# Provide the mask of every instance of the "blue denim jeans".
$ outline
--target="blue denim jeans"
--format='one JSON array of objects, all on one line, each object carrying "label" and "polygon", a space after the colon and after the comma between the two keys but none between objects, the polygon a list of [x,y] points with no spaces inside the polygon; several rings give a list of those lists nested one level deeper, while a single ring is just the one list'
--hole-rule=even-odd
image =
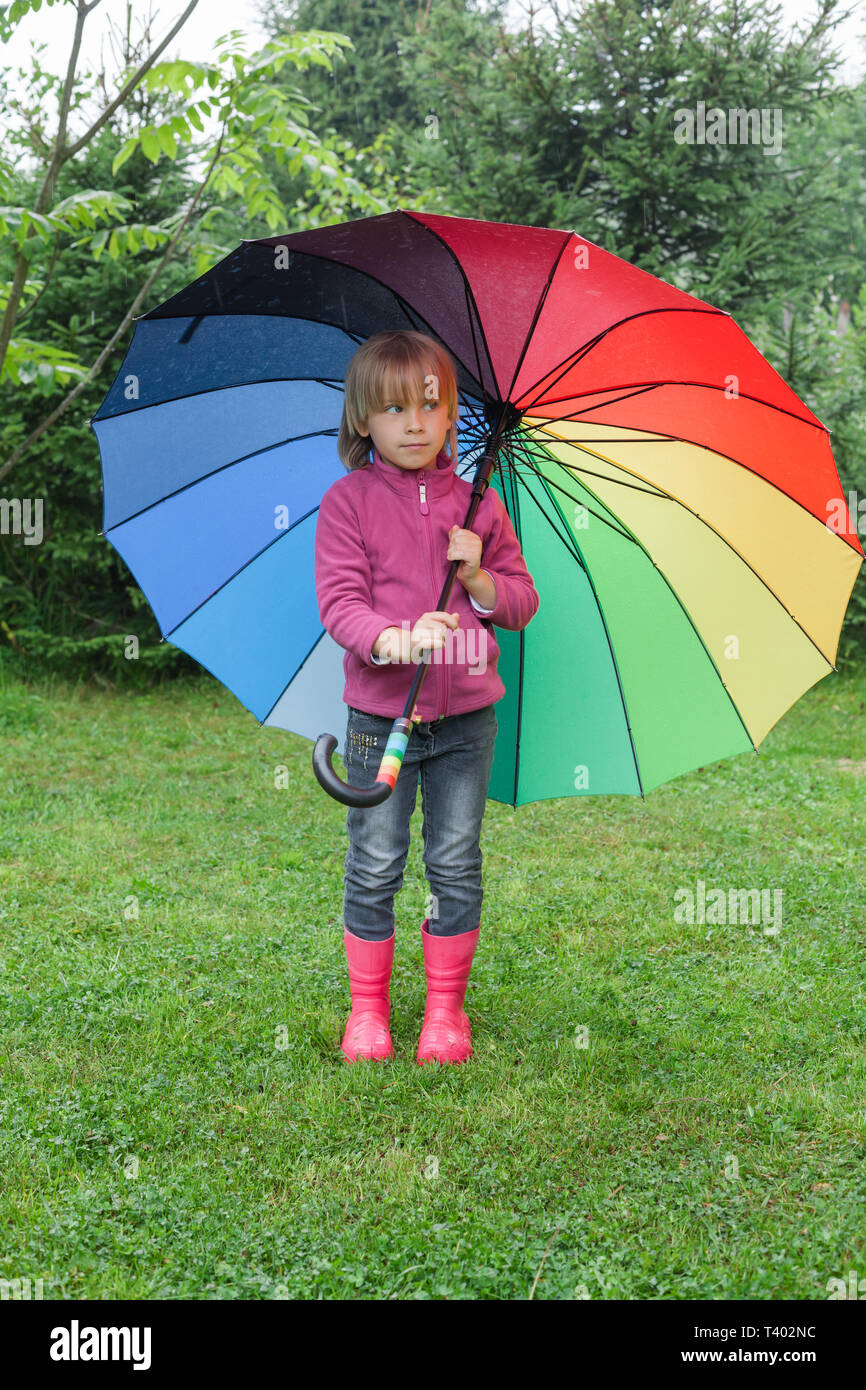
[{"label": "blue denim jeans", "polygon": [[[348,809],[346,822],[349,844],[345,865],[344,925],[351,933],[368,940],[386,940],[394,930],[394,897],[401,887],[410,839],[410,819],[415,808],[419,774],[422,792],[425,875],[433,896],[428,927],[432,935],[459,935],[479,927],[483,895],[480,838],[498,726],[493,704],[474,711],[418,723],[411,735],[392,794],[376,807]],[[349,706],[344,759],[349,783],[364,788],[374,783],[393,720]]]}]

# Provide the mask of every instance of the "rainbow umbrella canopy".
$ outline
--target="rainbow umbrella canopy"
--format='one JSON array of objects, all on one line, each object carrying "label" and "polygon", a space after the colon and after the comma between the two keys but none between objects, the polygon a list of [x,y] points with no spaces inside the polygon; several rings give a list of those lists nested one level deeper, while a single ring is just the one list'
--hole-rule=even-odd
[{"label": "rainbow umbrella canopy", "polygon": [[490,482],[507,507],[540,598],[539,611],[524,632],[496,629],[506,695],[497,705],[499,728],[489,795],[513,806],[560,795],[641,794],[694,768],[753,749],[799,697],[834,666],[842,620],[864,555],[844,502],[827,430],[768,363],[728,314],[634,267],[573,232],[402,211],[246,242],[194,282],[137,320],[127,356],[92,424],[100,447],[104,490],[103,532],[135,575],[167,639],[217,676],[261,722],[314,740],[328,727],[344,739],[343,653],[321,624],[314,585],[314,540],[319,499],[345,471],[336,451],[346,365],[361,341],[384,329],[416,328],[443,342],[458,365],[460,474],[471,481],[486,440],[508,412]]}]

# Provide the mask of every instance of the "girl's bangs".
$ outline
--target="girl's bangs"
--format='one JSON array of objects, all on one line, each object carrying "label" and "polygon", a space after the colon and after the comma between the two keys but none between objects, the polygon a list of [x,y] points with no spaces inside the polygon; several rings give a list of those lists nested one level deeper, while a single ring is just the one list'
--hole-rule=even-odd
[{"label": "girl's bangs", "polygon": [[[425,364],[409,361],[396,361],[392,360],[385,362],[381,375],[377,374],[380,391],[376,390],[373,381],[368,382],[369,393],[374,399],[368,401],[368,413],[379,413],[390,403],[407,404],[412,400],[425,398],[425,377],[430,374],[439,378],[440,374],[434,362]],[[438,384],[437,398],[442,401],[445,388],[440,380]]]}]

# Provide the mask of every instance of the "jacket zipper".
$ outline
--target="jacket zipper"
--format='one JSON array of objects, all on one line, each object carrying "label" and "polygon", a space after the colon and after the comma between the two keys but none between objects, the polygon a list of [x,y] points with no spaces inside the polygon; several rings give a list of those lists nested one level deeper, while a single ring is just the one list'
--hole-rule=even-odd
[{"label": "jacket zipper", "polygon": [[[423,472],[418,473],[420,513],[426,517],[430,515],[430,509],[426,499],[426,484],[423,478]],[[438,717],[443,717],[447,708],[447,683],[444,670],[442,668],[441,681],[441,698],[443,702],[441,713]],[[424,523],[424,528],[430,573],[435,585],[435,578],[433,568],[428,524]]]}]

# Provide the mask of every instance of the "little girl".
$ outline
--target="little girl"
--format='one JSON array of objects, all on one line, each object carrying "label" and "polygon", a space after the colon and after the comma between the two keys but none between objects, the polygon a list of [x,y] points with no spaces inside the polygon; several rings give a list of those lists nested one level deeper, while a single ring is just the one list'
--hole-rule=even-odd
[{"label": "little girl", "polygon": [[[472,483],[456,476],[458,399],[455,366],[446,349],[424,333],[404,330],[374,334],[355,352],[346,370],[344,407],[336,448],[349,473],[327,489],[319,507],[315,543],[315,578],[320,616],[326,630],[342,648],[348,714],[344,761],[352,786],[373,785],[394,719],[401,715],[419,660],[431,660],[413,714],[415,725],[389,797],[374,807],[348,809],[343,923],[352,1005],[341,1046],[348,1061],[392,1057],[389,989],[395,942],[393,903],[403,879],[419,777],[422,791],[425,872],[431,891],[430,913],[421,926],[427,985],[426,1009],[415,1060],[448,1063],[466,1061],[472,1054],[471,1029],[462,1005],[480,929],[482,897],[480,835],[498,726],[494,705],[506,692],[496,668],[499,651],[492,625],[522,631],[534,616],[540,602],[505,507],[492,486],[485,491],[470,531],[461,527],[471,499]],[[433,609],[454,559],[459,560],[449,613]]]}]

